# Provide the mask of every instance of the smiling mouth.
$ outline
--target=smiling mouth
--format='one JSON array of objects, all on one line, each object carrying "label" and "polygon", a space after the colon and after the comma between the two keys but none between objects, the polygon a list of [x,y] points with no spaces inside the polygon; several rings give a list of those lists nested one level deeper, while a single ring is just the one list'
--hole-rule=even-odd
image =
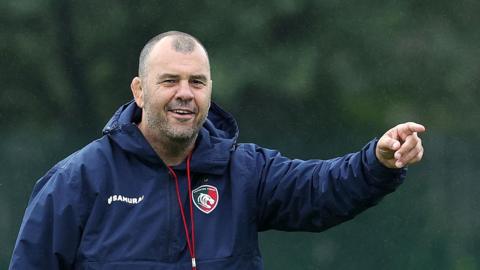
[{"label": "smiling mouth", "polygon": [[176,114],[183,115],[190,115],[195,114],[195,112],[187,109],[171,109],[167,111],[172,112]]},{"label": "smiling mouth", "polygon": [[169,109],[168,112],[173,114],[173,115],[176,119],[185,121],[188,120],[193,119],[196,113],[193,111],[189,109]]}]

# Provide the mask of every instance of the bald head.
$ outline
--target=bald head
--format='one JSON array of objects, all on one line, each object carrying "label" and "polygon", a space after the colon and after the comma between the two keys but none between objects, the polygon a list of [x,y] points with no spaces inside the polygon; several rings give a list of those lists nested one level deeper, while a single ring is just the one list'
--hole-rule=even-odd
[{"label": "bald head", "polygon": [[140,55],[139,62],[139,77],[144,77],[147,73],[147,63],[151,52],[157,43],[163,39],[167,37],[172,40],[170,41],[171,47],[174,51],[186,54],[192,53],[197,47],[203,50],[207,56],[208,61],[208,54],[206,50],[199,40],[189,34],[177,31],[169,31],[158,35],[149,40],[142,50]]}]

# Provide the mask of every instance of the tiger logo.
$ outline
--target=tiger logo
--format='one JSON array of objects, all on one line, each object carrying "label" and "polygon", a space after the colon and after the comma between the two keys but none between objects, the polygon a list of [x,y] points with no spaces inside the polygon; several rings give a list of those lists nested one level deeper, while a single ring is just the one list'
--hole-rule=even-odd
[{"label": "tiger logo", "polygon": [[213,207],[211,206],[215,204],[215,201],[210,195],[202,193],[202,194],[199,195],[197,199],[198,200],[198,204],[208,209],[210,209]]},{"label": "tiger logo", "polygon": [[194,205],[201,211],[206,214],[208,214],[212,212],[217,206],[219,201],[219,195],[218,191],[216,187],[211,185],[202,185],[192,191],[192,196]]}]

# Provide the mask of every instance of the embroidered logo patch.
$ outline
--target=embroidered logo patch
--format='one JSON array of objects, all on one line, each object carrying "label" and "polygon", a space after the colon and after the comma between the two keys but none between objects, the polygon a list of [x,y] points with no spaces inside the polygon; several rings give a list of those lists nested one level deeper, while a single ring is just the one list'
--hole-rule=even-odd
[{"label": "embroidered logo patch", "polygon": [[218,205],[219,197],[218,191],[216,187],[209,185],[203,185],[199,187],[192,191],[192,198],[195,205],[199,210],[207,214],[211,213],[216,207]]}]

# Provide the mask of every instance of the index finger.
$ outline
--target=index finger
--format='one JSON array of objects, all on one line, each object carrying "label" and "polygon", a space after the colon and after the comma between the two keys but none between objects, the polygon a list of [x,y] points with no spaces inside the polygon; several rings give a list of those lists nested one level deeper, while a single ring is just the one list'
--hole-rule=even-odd
[{"label": "index finger", "polygon": [[398,133],[402,135],[401,137],[404,138],[409,135],[412,134],[426,131],[426,128],[422,125],[417,123],[411,122],[407,122],[407,123],[397,126],[397,129]]},{"label": "index finger", "polygon": [[407,123],[408,127],[412,133],[415,132],[425,132],[426,130],[426,128],[422,125],[417,123],[411,122],[409,122]]}]

